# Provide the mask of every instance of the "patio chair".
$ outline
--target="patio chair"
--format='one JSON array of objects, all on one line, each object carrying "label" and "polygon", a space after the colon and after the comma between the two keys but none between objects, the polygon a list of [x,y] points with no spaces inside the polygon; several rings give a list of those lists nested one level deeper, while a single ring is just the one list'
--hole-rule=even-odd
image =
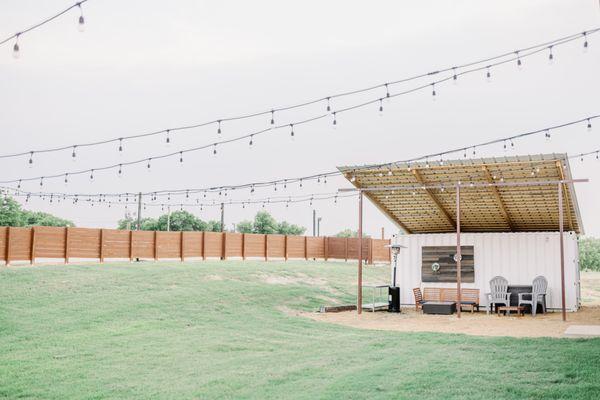
[{"label": "patio chair", "polygon": [[420,288],[415,288],[414,287],[413,292],[415,299],[415,303],[416,311],[417,311],[421,308],[422,310],[422,306],[424,302],[422,293]]},{"label": "patio chair", "polygon": [[490,293],[486,293],[488,300],[488,307],[487,311],[489,315],[490,308],[493,313],[494,306],[498,307],[498,304],[502,304],[506,306],[510,306],[510,299],[511,293],[508,292],[508,280],[505,278],[500,276],[496,276],[490,280]]},{"label": "patio chair", "polygon": [[[546,311],[545,298],[548,284],[547,279],[543,276],[538,276],[533,280],[532,289],[532,293],[518,293],[518,305],[526,304],[531,305],[531,313],[534,318],[537,311],[537,305],[541,303],[543,312],[545,315]],[[530,297],[530,299],[523,299],[524,295]]]}]

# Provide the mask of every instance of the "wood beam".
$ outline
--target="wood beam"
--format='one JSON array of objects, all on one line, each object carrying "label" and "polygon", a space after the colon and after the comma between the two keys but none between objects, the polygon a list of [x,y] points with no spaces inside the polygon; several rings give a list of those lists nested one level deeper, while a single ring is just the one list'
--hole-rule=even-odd
[{"label": "wood beam", "polygon": [[[568,196],[564,196],[567,210],[567,217],[570,231],[574,231],[573,222],[572,220],[570,198],[567,185],[563,183],[563,188],[564,192]],[[562,162],[557,160],[556,164],[560,180],[565,180],[565,177]]]},{"label": "wood beam", "polygon": [[[425,191],[429,197],[433,202],[451,226],[455,229],[456,227],[456,223],[454,219],[450,215],[443,206],[435,194],[432,189],[427,188]],[[428,184],[424,180],[419,170],[414,168],[412,171],[415,178],[420,185],[426,186]]]},{"label": "wood beam", "polygon": [[[501,196],[497,186],[489,186],[494,196],[497,201],[504,218],[511,231],[514,231],[514,226],[511,219],[509,215],[505,204]],[[482,168],[485,178],[488,183],[493,183],[495,182],[487,166],[483,165]]]}]

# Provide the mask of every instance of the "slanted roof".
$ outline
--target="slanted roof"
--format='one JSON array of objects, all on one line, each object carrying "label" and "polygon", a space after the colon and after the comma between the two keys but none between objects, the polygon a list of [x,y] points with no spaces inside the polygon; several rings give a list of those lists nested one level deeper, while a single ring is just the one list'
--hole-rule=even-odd
[{"label": "slanted roof", "polygon": [[[456,183],[461,181],[461,232],[504,232],[559,231],[558,196],[556,184],[533,186],[468,186],[472,182],[476,184],[567,180],[572,179],[567,154],[545,154],[536,156],[512,156],[492,158],[435,161],[397,164],[391,167],[377,167],[370,165],[337,167],[356,188],[375,188],[399,186],[414,186],[414,190],[383,190],[365,191],[364,195],[402,229],[408,233],[420,233],[451,232],[456,229]],[[566,183],[564,187],[563,205],[564,209],[564,229],[578,233],[584,233],[573,184]]]}]

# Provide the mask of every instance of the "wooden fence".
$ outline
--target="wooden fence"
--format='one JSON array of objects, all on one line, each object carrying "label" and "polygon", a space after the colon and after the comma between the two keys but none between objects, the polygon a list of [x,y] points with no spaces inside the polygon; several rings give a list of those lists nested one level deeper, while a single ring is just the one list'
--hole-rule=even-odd
[{"label": "wooden fence", "polygon": [[[187,258],[205,259],[210,258],[260,258],[265,260],[272,259],[327,259],[357,260],[359,240],[354,238],[321,237],[210,232],[191,232],[134,231],[106,229],[52,227],[36,226],[27,228],[19,227],[0,227],[0,257],[7,265],[14,261],[28,261],[33,264],[36,259],[60,259],[67,263],[72,259],[96,259],[100,261],[123,259],[178,259],[182,261]],[[389,239],[363,239],[363,258],[367,263],[390,262]]]}]

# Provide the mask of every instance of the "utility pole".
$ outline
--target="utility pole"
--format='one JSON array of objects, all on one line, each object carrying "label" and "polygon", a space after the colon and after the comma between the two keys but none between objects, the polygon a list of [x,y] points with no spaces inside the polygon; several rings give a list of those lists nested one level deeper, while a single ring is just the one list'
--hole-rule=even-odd
[{"label": "utility pole", "polygon": [[167,231],[170,231],[170,220],[171,210],[170,205],[168,205],[167,220]]},{"label": "utility pole", "polygon": [[320,225],[322,218],[323,217],[318,217],[317,220],[317,236],[320,236]]},{"label": "utility pole", "polygon": [[138,197],[138,204],[137,223],[137,229],[138,231],[141,230],[141,223],[142,205],[142,194],[143,193],[139,192]]},{"label": "utility pole", "polygon": [[313,230],[312,235],[313,237],[316,236],[316,210],[313,209]]},{"label": "utility pole", "polygon": [[224,232],[225,230],[225,219],[224,215],[225,211],[224,203],[221,203],[221,232]]}]

